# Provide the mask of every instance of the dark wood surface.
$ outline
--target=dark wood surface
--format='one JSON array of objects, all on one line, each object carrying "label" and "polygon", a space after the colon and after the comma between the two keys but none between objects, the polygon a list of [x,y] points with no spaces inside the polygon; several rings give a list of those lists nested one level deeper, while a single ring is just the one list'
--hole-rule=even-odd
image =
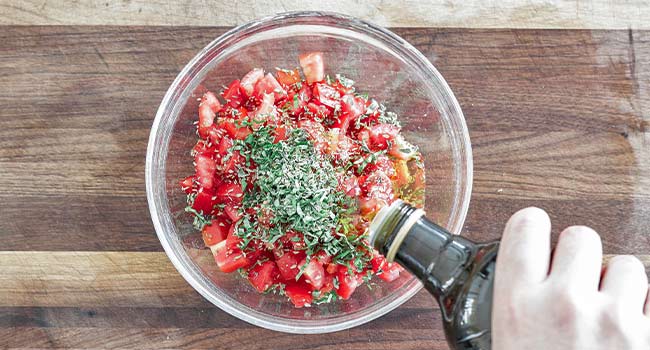
[{"label": "dark wood surface", "polygon": [[[209,304],[190,288],[169,263],[155,235],[145,200],[144,163],[148,133],[156,110],[169,84],[190,58],[225,28],[4,26],[0,32],[0,267],[0,348],[85,348],[90,347],[159,348],[225,348],[234,343],[241,349],[447,349],[434,302],[423,292],[395,311],[364,326],[330,335],[297,336],[267,331],[237,320]],[[650,264],[650,31],[399,29],[395,30],[424,53],[448,80],[466,115],[474,149],[474,191],[464,234],[479,241],[498,237],[508,216],[523,206],[536,205],[550,211],[556,233],[569,224],[589,224],[601,233],[606,254],[636,254]]]}]

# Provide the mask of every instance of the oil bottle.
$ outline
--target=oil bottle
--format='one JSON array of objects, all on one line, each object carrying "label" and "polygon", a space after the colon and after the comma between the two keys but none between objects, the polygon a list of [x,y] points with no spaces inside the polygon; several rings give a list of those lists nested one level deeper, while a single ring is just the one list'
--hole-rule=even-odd
[{"label": "oil bottle", "polygon": [[373,220],[370,227],[370,243],[391,262],[395,261],[421,280],[425,287],[439,303],[442,314],[446,338],[453,350],[489,350],[491,346],[491,318],[495,265],[499,242],[477,243],[450,233],[438,225],[424,217],[424,212],[398,199],[392,204],[382,209]]}]

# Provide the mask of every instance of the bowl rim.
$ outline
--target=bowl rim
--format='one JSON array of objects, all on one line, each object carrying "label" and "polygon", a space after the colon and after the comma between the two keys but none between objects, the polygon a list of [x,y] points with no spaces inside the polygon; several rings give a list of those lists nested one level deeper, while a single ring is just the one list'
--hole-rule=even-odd
[{"label": "bowl rim", "polygon": [[[326,325],[307,324],[295,319],[288,319],[286,324],[277,323],[277,317],[253,310],[240,303],[252,312],[247,312],[213,296],[201,282],[201,276],[195,276],[196,272],[188,268],[183,261],[185,257],[181,256],[172,247],[169,239],[165,236],[160,214],[156,203],[153,174],[154,151],[161,121],[174,97],[176,91],[196,65],[212,48],[242,32],[267,25],[273,22],[298,18],[324,17],[353,24],[355,29],[362,29],[373,35],[377,35],[398,45],[419,62],[426,71],[438,80],[445,95],[449,97],[450,108],[460,116],[450,121],[457,130],[450,139],[454,151],[458,152],[458,148],[463,148],[465,159],[455,169],[457,178],[466,180],[465,186],[456,186],[455,196],[461,204],[452,209],[449,217],[453,218],[448,227],[452,233],[459,234],[466,217],[472,192],[473,172],[473,159],[469,134],[463,113],[455,96],[446,81],[438,71],[422,53],[401,37],[389,30],[361,19],[333,12],[315,11],[292,11],[260,18],[232,28],[212,41],[193,57],[178,74],[164,95],[153,122],[148,141],[145,166],[145,177],[148,206],[155,231],[166,254],[178,272],[193,288],[207,300],[229,314],[254,325],[277,331],[300,334],[312,334],[334,332],[354,327],[368,322],[384,315],[406,302],[423,288],[417,281],[401,288],[407,288],[401,296],[366,314],[361,314],[357,317]],[[457,144],[458,139],[461,144]]]}]

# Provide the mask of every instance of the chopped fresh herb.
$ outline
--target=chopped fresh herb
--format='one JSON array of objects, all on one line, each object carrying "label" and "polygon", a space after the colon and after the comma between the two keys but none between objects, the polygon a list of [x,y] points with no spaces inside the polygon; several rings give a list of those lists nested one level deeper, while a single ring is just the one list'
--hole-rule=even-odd
[{"label": "chopped fresh herb", "polygon": [[340,74],[336,74],[335,76],[341,85],[347,88],[352,88],[355,82],[352,80],[348,78],[347,78]]}]

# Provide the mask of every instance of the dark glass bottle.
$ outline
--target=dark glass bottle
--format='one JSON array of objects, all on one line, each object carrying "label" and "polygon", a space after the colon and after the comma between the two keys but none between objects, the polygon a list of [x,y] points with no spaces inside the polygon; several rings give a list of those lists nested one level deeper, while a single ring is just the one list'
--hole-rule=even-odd
[{"label": "dark glass bottle", "polygon": [[437,300],[441,309],[447,341],[454,350],[489,350],[491,346],[491,317],[494,276],[498,242],[484,243],[476,243],[462,237],[452,234],[424,217],[423,211],[398,200],[390,206],[383,209],[377,214],[370,227],[370,236],[371,244],[391,261],[397,262],[422,281],[425,287]]}]

